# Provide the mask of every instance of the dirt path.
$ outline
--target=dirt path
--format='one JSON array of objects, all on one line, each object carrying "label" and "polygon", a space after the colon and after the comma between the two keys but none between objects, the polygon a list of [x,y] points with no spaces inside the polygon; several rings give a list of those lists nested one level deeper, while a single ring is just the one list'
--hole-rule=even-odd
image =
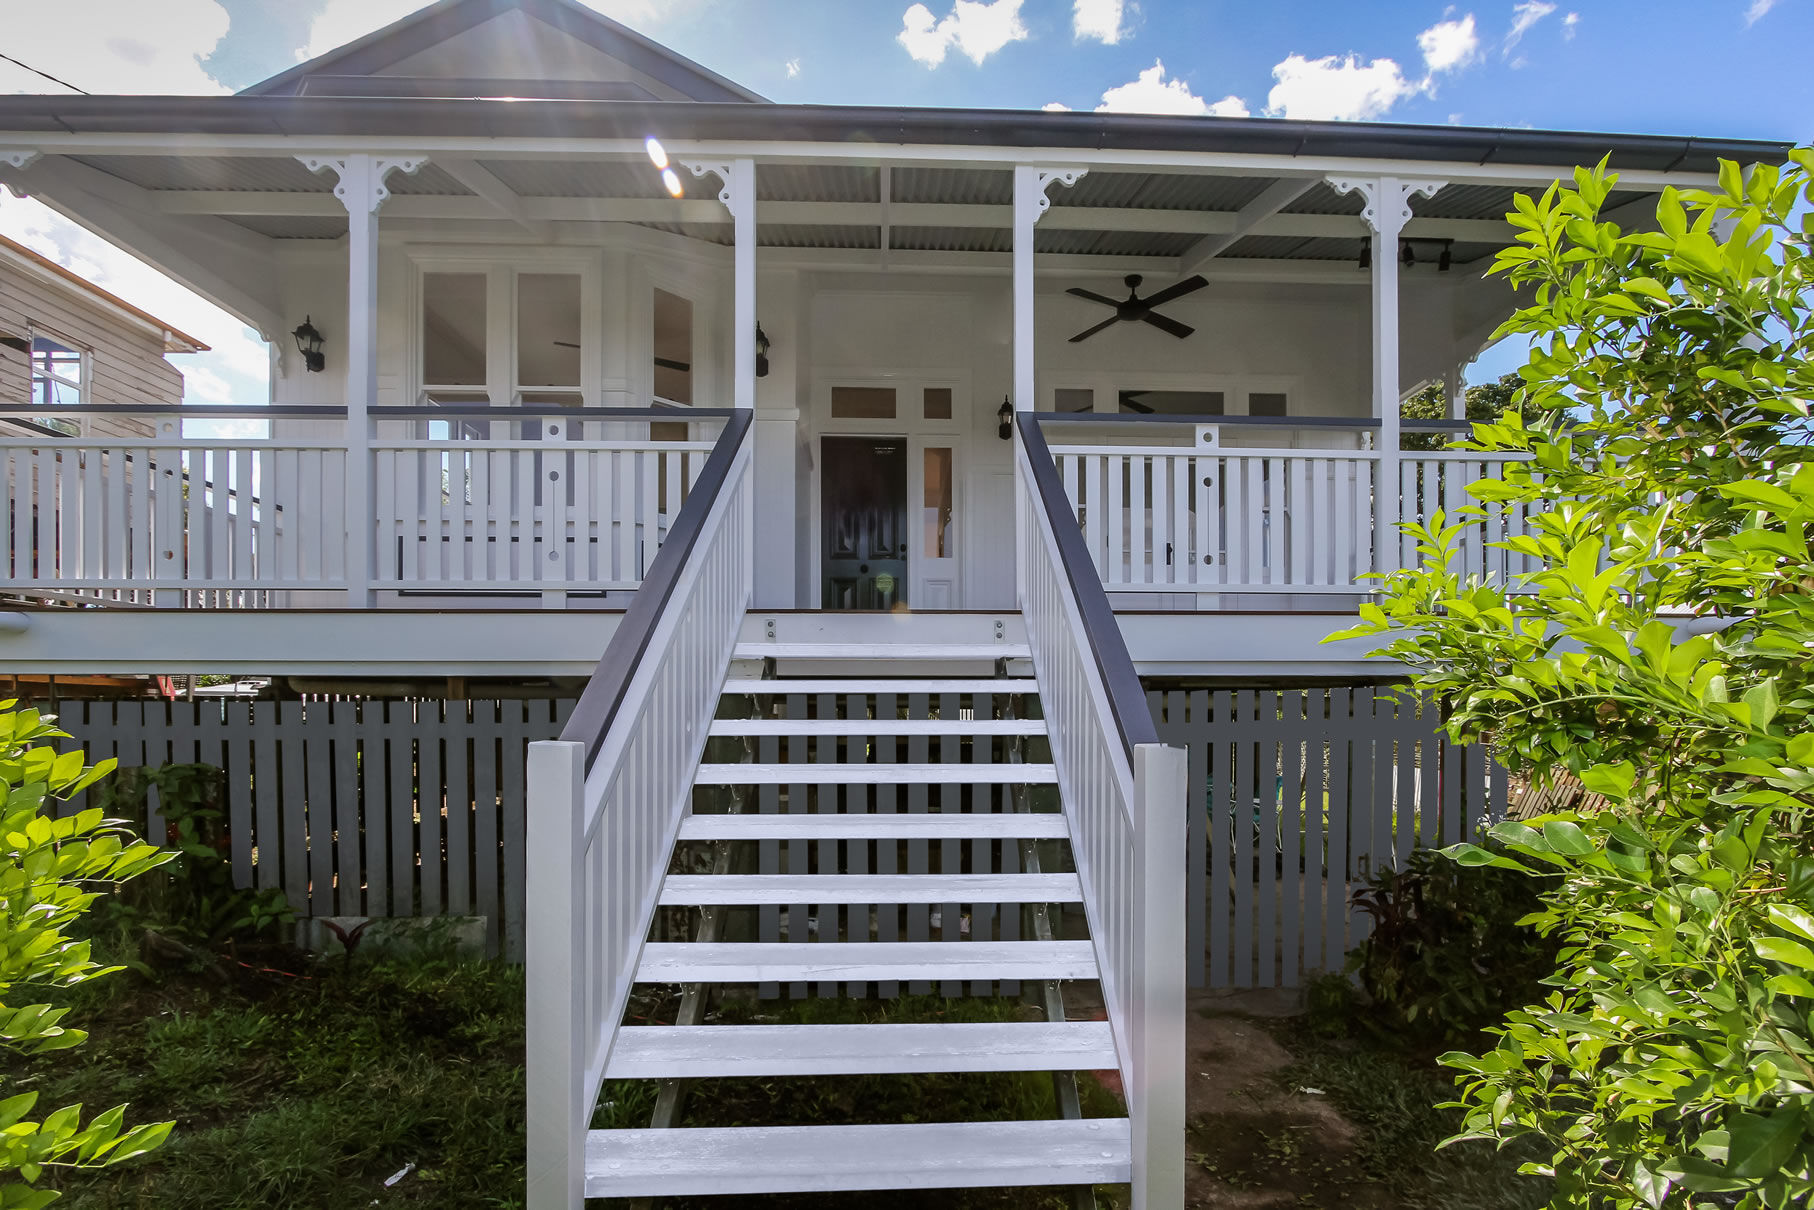
[{"label": "dirt path", "polygon": [[1384,1188],[1356,1177],[1351,1159],[1355,1130],[1323,1096],[1281,1086],[1280,1074],[1294,1059],[1259,1022],[1299,1012],[1296,992],[1283,991],[1192,993],[1187,1037],[1189,1152],[1186,1205],[1214,1210],[1273,1210],[1288,1207],[1352,1207],[1356,1210],[1388,1210],[1397,1203]]}]

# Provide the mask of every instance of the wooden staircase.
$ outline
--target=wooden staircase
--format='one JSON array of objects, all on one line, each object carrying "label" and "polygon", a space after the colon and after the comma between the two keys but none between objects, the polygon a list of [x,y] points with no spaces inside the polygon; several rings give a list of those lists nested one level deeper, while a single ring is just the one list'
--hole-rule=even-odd
[{"label": "wooden staircase", "polygon": [[[1108,1022],[1065,1020],[1059,985],[1100,978],[1093,941],[1058,937],[1048,906],[1080,904],[1083,888],[1070,862],[1068,824],[1056,807],[1055,780],[1034,680],[1009,676],[933,679],[912,670],[971,661],[1025,661],[1025,647],[800,650],[801,644],[743,644],[737,659],[871,659],[886,676],[781,680],[734,675],[725,685],[707,758],[743,750],[744,761],[706,760],[695,774],[694,812],[681,819],[676,845],[707,873],[669,871],[657,892],[661,907],[692,909],[689,939],[644,944],[634,976],[638,985],[682,985],[680,1024],[619,1026],[606,1061],[604,1079],[661,1081],[665,1090],[650,1128],[590,1130],[584,1141],[585,1196],[638,1198],[726,1194],[1116,1184],[1130,1180],[1132,1145],[1128,1118],[1082,1118],[1070,1073],[1121,1066]],[[677,1094],[694,1080],[999,1072],[1055,1072],[1061,1116],[1048,1120],[689,1127]],[[1017,994],[1030,983],[1047,1020],[860,1024],[708,1024],[705,1006],[720,989],[753,985],[842,997],[919,992]],[[748,872],[766,845],[768,872]]]}]

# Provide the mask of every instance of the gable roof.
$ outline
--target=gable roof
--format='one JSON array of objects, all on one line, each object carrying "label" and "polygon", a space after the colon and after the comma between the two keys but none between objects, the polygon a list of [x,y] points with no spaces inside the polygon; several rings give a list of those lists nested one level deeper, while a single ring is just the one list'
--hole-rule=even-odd
[{"label": "gable roof", "polygon": [[[26,246],[4,236],[0,236],[0,260],[10,260],[27,270],[36,269],[44,275],[74,286],[110,310],[120,313],[162,334],[165,353],[193,353],[210,351],[208,345],[87,280],[61,265]],[[7,334],[16,338],[19,334]]]},{"label": "gable roof", "polygon": [[[634,31],[575,0],[440,0],[389,25],[244,89],[241,96],[295,96],[307,93],[311,81],[345,94],[353,78],[368,78],[507,13],[518,11],[667,86],[686,99],[702,102],[763,102],[765,98]],[[572,97],[576,81],[525,80],[489,80],[494,87],[507,87],[513,95],[524,95],[524,88],[536,89],[529,96]],[[396,77],[399,95],[421,95],[425,81]],[[456,95],[470,95],[474,80],[446,80],[440,83]],[[363,95],[371,95],[369,80],[366,87],[351,86]]]}]

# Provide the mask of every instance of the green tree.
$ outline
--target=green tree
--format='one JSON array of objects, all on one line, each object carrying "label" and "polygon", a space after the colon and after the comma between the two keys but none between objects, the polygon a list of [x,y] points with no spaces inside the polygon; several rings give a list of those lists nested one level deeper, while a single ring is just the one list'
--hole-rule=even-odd
[{"label": "green tree", "polygon": [[1626,232],[1598,216],[1617,178],[1601,164],[1508,214],[1519,240],[1493,267],[1530,294],[1500,332],[1534,339],[1516,410],[1476,428],[1469,448],[1526,456],[1502,481],[1474,484],[1476,499],[1525,505],[1530,531],[1502,543],[1531,562],[1515,584],[1485,583],[1450,571],[1458,536],[1481,518],[1478,506],[1413,526],[1422,564],[1392,576],[1353,634],[1391,635],[1387,650],[1449,704],[1452,735],[1491,741],[1510,764],[1540,780],[1566,768],[1615,804],[1601,813],[1496,826],[1505,856],[1468,844],[1449,851],[1461,863],[1561,873],[1533,920],[1563,945],[1548,997],[1508,1016],[1487,1054],[1454,1053],[1468,1138],[1536,1136],[1552,1151],[1555,1207],[1804,1207],[1814,1189],[1814,562],[1814,458],[1810,458],[1812,153],[1799,149],[1786,167],[1721,165],[1718,190],[1661,195],[1655,232]]},{"label": "green tree", "polygon": [[[1494,421],[1516,406],[1515,397],[1522,384],[1518,374],[1505,374],[1492,382],[1470,385],[1463,391],[1464,419],[1475,422]],[[1401,416],[1407,422],[1448,420],[1448,404],[1443,383],[1432,381],[1406,397],[1401,406]],[[1409,450],[1439,450],[1449,445],[1450,437],[1442,433],[1407,433],[1401,439],[1402,448]]]},{"label": "green tree", "polygon": [[[45,810],[48,800],[69,798],[113,769],[114,760],[86,768],[81,751],[60,754],[37,741],[66,736],[33,710],[15,711],[13,701],[0,702],[0,965],[0,1044],[20,1054],[34,1055],[81,1045],[87,1034],[61,1024],[68,1010],[43,1004],[16,1005],[15,989],[67,988],[94,980],[120,968],[104,968],[92,961],[88,941],[72,939],[68,930],[108,885],[130,879],[168,860],[166,854],[135,839],[96,809],[57,819]],[[40,1120],[28,1120],[39,1094],[30,1090],[0,1098],[0,1208],[34,1210],[59,1198],[57,1191],[36,1188],[46,1166],[104,1167],[150,1151],[162,1143],[172,1123],[124,1127],[124,1105],[103,1112],[82,1125],[80,1104],[57,1109]]]}]

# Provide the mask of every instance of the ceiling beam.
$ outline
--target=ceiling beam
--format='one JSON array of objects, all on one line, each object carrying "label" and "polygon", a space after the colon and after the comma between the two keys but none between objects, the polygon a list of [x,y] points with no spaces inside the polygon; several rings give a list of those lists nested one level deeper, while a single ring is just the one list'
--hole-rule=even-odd
[{"label": "ceiling beam", "polygon": [[549,230],[546,222],[532,217],[526,211],[522,197],[487,169],[471,159],[456,158],[436,161],[437,166],[501,214],[538,238],[549,239]]},{"label": "ceiling beam", "polygon": [[1310,190],[1317,182],[1309,180],[1286,178],[1274,182],[1236,212],[1232,229],[1228,232],[1206,235],[1183,255],[1181,269],[1184,274],[1196,274],[1212,259],[1252,232],[1255,227],[1276,215],[1285,207]]},{"label": "ceiling beam", "polygon": [[[1054,205],[1042,218],[1041,227],[1054,230],[1186,234],[1206,237],[1190,253],[1198,256],[1211,238],[1217,255],[1245,235],[1360,238],[1367,230],[1356,215],[1261,213],[1260,201],[1277,209],[1286,188],[1238,211],[1196,211]],[[385,219],[460,220],[506,219],[526,227],[557,222],[634,222],[724,225],[727,217],[718,201],[704,199],[527,197],[513,194],[509,212],[496,200],[481,197],[394,195],[384,209]],[[760,212],[764,224],[884,227],[918,227],[1008,230],[1012,219],[1009,205],[889,202],[763,201]],[[166,214],[187,215],[335,217],[345,213],[332,194],[234,191],[144,191],[151,205]],[[1404,228],[1407,237],[1510,244],[1514,232],[1503,220],[1414,218]]]}]

